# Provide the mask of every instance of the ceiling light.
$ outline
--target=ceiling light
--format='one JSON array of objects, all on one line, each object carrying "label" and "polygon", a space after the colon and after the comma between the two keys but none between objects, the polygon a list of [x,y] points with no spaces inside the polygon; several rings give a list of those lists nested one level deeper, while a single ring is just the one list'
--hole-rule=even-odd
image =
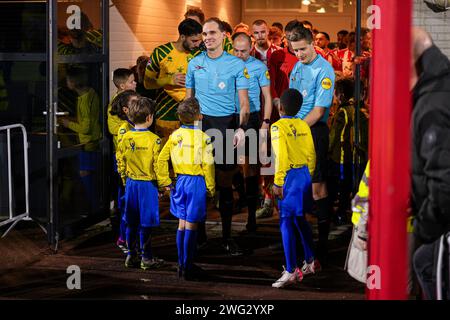
[{"label": "ceiling light", "polygon": [[307,6],[311,4],[311,1],[309,0],[303,0],[302,3],[303,5]]},{"label": "ceiling light", "polygon": [[320,13],[326,13],[326,11],[324,7],[323,7],[319,9],[315,12]]}]

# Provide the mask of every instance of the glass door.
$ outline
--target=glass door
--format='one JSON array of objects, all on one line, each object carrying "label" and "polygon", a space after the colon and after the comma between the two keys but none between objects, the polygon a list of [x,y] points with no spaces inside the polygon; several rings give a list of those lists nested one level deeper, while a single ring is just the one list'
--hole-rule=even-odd
[{"label": "glass door", "polygon": [[[47,37],[47,3],[43,1],[0,1],[0,126],[22,125],[26,131],[28,142],[28,148],[29,208],[26,208],[26,188],[24,164],[24,150],[21,131],[16,129],[11,131],[10,141],[11,157],[8,162],[8,135],[5,129],[0,132],[0,222],[8,220],[10,212],[15,217],[26,211],[34,219],[46,226],[48,215],[48,175],[46,161],[47,154],[46,147],[46,117],[44,113],[47,109]],[[7,163],[11,163],[10,169]]]},{"label": "glass door", "polygon": [[60,238],[70,236],[80,228],[101,220],[107,216],[106,169],[104,165],[109,156],[109,145],[106,138],[106,107],[108,96],[108,45],[104,36],[107,32],[108,16],[108,7],[105,0],[76,1],[65,1],[50,0],[49,5],[49,31],[48,74],[49,100],[47,116],[48,148],[48,162],[51,182],[49,188],[50,199],[49,208],[50,241],[56,245]]}]

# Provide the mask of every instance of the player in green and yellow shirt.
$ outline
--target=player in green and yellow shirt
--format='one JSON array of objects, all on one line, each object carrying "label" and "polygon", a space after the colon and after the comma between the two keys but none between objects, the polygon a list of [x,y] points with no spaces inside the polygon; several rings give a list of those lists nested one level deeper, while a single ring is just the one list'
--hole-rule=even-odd
[{"label": "player in green and yellow shirt", "polygon": [[201,40],[202,26],[196,21],[192,19],[185,19],[178,25],[179,37],[177,41],[164,44],[156,48],[151,55],[145,72],[144,83],[145,88],[149,89],[164,88],[156,98],[157,107],[155,117],[155,131],[161,138],[164,144],[170,134],[179,127],[180,123],[176,115],[176,111],[179,104],[185,97],[186,92],[185,85],[185,77],[189,61],[197,54],[194,50],[199,47]]}]

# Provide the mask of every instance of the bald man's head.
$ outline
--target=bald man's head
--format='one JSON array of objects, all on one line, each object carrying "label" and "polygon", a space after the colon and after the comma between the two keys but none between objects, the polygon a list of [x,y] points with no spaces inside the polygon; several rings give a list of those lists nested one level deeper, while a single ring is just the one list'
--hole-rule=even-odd
[{"label": "bald man's head", "polygon": [[245,61],[248,59],[252,45],[251,37],[247,35],[248,34],[241,32],[243,33],[238,33],[234,34],[232,38],[233,42],[233,54],[237,57]]},{"label": "bald man's head", "polygon": [[418,27],[414,27],[412,30],[412,41],[413,57],[414,61],[416,61],[421,57],[423,53],[433,45],[433,41],[429,33],[427,32],[423,29]]},{"label": "bald man's head", "polygon": [[422,73],[421,66],[417,63],[419,59],[423,54],[426,50],[433,46],[433,41],[430,35],[424,29],[416,27],[412,27],[412,39],[411,62],[411,70],[410,85],[410,89],[413,89],[417,83],[421,73]]}]

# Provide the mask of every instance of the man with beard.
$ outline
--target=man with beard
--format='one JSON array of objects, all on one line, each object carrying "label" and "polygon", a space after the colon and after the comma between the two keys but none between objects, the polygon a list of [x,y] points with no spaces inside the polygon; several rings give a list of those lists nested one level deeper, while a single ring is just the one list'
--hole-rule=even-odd
[{"label": "man with beard", "polygon": [[255,40],[255,44],[250,54],[254,57],[262,61],[266,66],[271,55],[275,51],[281,49],[281,48],[271,43],[268,38],[269,34],[269,29],[266,22],[263,20],[256,20],[252,25],[253,36]]},{"label": "man with beard", "polygon": [[337,51],[335,50],[330,50],[328,46],[329,46],[330,42],[330,36],[325,32],[319,32],[315,37],[315,45],[324,51],[325,56],[323,57],[334,67],[332,68],[336,71],[341,71],[342,69],[342,64],[338,56],[337,55]]},{"label": "man with beard", "polygon": [[178,25],[179,37],[177,41],[164,44],[154,49],[146,68],[144,80],[144,85],[146,89],[152,89],[163,88],[156,98],[157,106],[155,116],[155,133],[160,136],[163,144],[174,130],[178,129],[180,125],[176,112],[179,104],[184,99],[186,94],[185,81],[188,64],[193,57],[194,49],[198,48],[201,43],[202,26],[196,21],[192,19],[185,19]]}]

